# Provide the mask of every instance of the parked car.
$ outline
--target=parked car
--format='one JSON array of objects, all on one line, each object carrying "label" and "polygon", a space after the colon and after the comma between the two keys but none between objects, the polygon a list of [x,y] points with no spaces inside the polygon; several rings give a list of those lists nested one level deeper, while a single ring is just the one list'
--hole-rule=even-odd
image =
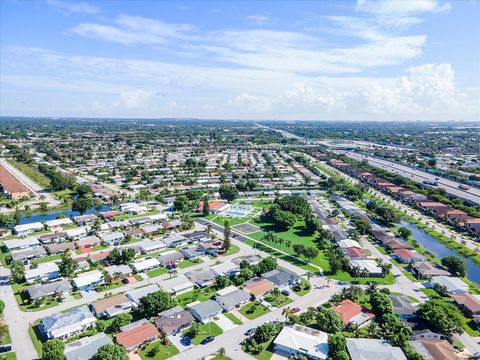
[{"label": "parked car", "polygon": [[256,328],[252,328],[250,329],[245,332],[245,336],[251,336],[255,334],[256,330]]},{"label": "parked car", "polygon": [[12,349],[12,348],[11,344],[8,344],[0,346],[0,353],[10,352]]},{"label": "parked car", "polygon": [[292,313],[294,313],[294,314],[299,312],[300,310],[301,309],[297,307],[293,307],[295,308],[292,308]]},{"label": "parked car", "polygon": [[192,342],[191,343],[191,339],[187,336],[183,336],[180,341],[181,344],[185,346],[190,346]]},{"label": "parked car", "polygon": [[202,340],[200,344],[203,345],[207,344],[213,341],[214,340],[214,336],[209,336],[207,337],[203,340]]},{"label": "parked car", "polygon": [[282,290],[281,293],[286,296],[289,296],[290,295],[290,291],[289,291],[285,289],[286,290]]}]

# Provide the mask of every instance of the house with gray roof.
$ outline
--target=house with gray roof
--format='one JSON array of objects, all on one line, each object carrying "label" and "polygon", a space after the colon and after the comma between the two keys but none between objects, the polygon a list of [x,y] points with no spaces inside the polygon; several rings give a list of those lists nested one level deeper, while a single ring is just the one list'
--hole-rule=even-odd
[{"label": "house with gray roof", "polygon": [[154,323],[158,330],[167,335],[175,334],[184,329],[190,326],[195,320],[192,314],[188,311],[178,306],[174,308],[160,313],[159,312],[159,317]]},{"label": "house with gray roof", "polygon": [[30,299],[33,300],[47,296],[59,296],[67,294],[72,290],[72,286],[68,280],[64,278],[62,278],[51,282],[36,284],[27,286],[26,290],[28,294]]},{"label": "house with gray roof", "polygon": [[59,313],[43,318],[40,325],[40,330],[47,339],[64,339],[90,328],[94,325],[96,319],[87,306],[81,306],[81,307],[72,309],[65,313]]},{"label": "house with gray roof", "polygon": [[188,259],[192,260],[193,259],[198,259],[206,255],[205,250],[200,247],[196,246],[189,246],[191,247],[186,247],[181,249],[181,253]]},{"label": "house with gray roof", "polygon": [[282,269],[276,269],[262,274],[262,278],[266,279],[274,283],[277,287],[281,289],[285,289],[298,284],[300,281],[300,276],[292,272]]},{"label": "house with gray roof", "polygon": [[213,285],[216,277],[214,273],[208,269],[204,269],[202,270],[194,271],[190,271],[184,274],[190,279],[190,281],[198,286],[198,287],[203,288]]},{"label": "house with gray roof", "polygon": [[230,311],[250,301],[250,294],[244,290],[240,289],[232,289],[234,290],[223,295],[217,296],[215,297],[215,301],[226,311]]},{"label": "house with gray roof", "polygon": [[222,313],[223,309],[216,301],[212,300],[208,300],[204,302],[195,302],[187,306],[188,311],[198,320],[203,323],[206,323],[210,321],[215,317]]},{"label": "house with gray roof", "polygon": [[415,312],[417,311],[417,307],[408,297],[403,295],[397,296],[388,296],[392,302],[393,308],[393,312],[398,315],[403,319],[416,317]]},{"label": "house with gray roof", "polygon": [[34,259],[42,257],[46,255],[46,251],[43,247],[39,246],[38,247],[34,247],[18,250],[11,252],[11,256],[13,261],[21,261]]},{"label": "house with gray roof", "polygon": [[157,257],[157,259],[159,262],[161,266],[167,266],[172,265],[181,261],[185,258],[184,254],[182,252],[174,251],[170,251],[172,252],[165,253]]},{"label": "house with gray roof", "polygon": [[106,334],[102,332],[95,335],[87,337],[82,338],[72,342],[65,345],[64,354],[65,360],[88,360],[92,359],[97,352],[99,348],[105,345],[113,345],[111,338],[106,335]]},{"label": "house with gray roof", "polygon": [[153,284],[152,285],[148,285],[144,287],[137,288],[126,292],[125,294],[128,299],[132,304],[133,307],[137,309],[140,304],[140,299],[145,296],[146,296],[151,293],[153,293],[159,291],[159,287],[157,285]]},{"label": "house with gray roof", "polygon": [[62,242],[60,243],[53,243],[45,246],[46,249],[49,254],[55,254],[62,253],[67,250],[72,250],[76,249],[74,243],[70,242]]},{"label": "house with gray roof", "polygon": [[351,360],[363,360],[367,359],[384,360],[408,360],[400,348],[391,346],[387,341],[378,339],[350,338],[346,338],[346,344]]}]

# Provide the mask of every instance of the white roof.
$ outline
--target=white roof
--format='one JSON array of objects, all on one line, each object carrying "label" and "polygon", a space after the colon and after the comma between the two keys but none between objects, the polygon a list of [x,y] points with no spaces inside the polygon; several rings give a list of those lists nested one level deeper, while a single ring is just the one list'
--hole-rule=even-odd
[{"label": "white roof", "polygon": [[77,275],[72,281],[77,288],[79,288],[99,281],[103,278],[102,273],[98,270],[95,270],[87,272]]},{"label": "white roof", "polygon": [[328,335],[321,331],[298,325],[285,325],[274,341],[274,345],[279,345],[308,355],[313,356],[319,359],[327,359],[329,347],[328,346]]},{"label": "white roof", "polygon": [[131,264],[134,270],[138,271],[142,271],[149,268],[156,267],[160,266],[160,265],[159,261],[155,258],[147,258],[149,259],[144,259],[136,261],[132,263]]},{"label": "white roof", "polygon": [[218,276],[222,276],[226,275],[231,272],[238,270],[239,270],[239,266],[235,264],[232,262],[228,261],[228,262],[221,263],[217,265],[211,266],[210,269],[213,272]]},{"label": "white roof", "polygon": [[369,273],[373,273],[373,274],[377,273],[381,273],[382,271],[381,267],[373,260],[350,260],[350,262],[352,266],[357,268],[366,269]]},{"label": "white roof", "polygon": [[39,240],[35,237],[25,237],[27,238],[19,239],[15,239],[4,241],[5,246],[10,250],[25,247],[30,247],[39,245]]},{"label": "white roof", "polygon": [[469,286],[464,282],[460,279],[456,277],[442,276],[434,276],[436,277],[432,277],[431,282],[433,284],[437,283],[438,284],[446,287],[448,291],[448,292],[453,293],[465,292],[469,292]]},{"label": "white roof", "polygon": [[123,275],[125,275],[131,273],[132,269],[127,265],[113,265],[111,266],[105,267],[104,270],[113,276],[116,273],[120,273]]},{"label": "white roof", "polygon": [[27,231],[34,232],[32,231],[43,229],[44,227],[42,223],[38,222],[34,222],[34,223],[25,224],[17,225],[14,227],[14,231],[18,233],[24,232]]},{"label": "white roof", "polygon": [[[152,249],[162,249],[167,247],[167,245],[161,240],[156,240],[148,242],[142,244],[141,247],[142,250],[147,251],[151,250]],[[167,254],[165,253],[161,254],[163,255]],[[175,250],[171,250],[174,252],[175,252]]]},{"label": "white roof", "polygon": [[185,289],[192,288],[195,286],[187,277],[183,275],[178,276],[171,279],[165,280],[161,282],[161,286],[165,291],[170,292],[177,292]]},{"label": "white roof", "polygon": [[231,285],[219,290],[218,290],[216,294],[219,296],[223,296],[231,293],[238,290],[237,286]]},{"label": "white roof", "polygon": [[139,288],[126,292],[125,294],[130,301],[138,305],[140,303],[140,299],[145,296],[151,293],[153,293],[159,291],[159,287],[155,284],[154,284]]},{"label": "white roof", "polygon": [[157,213],[159,214],[154,214],[149,216],[150,219],[154,221],[157,220],[167,219],[167,215],[163,213]]},{"label": "white roof", "polygon": [[45,262],[47,263],[42,263],[38,264],[38,267],[34,269],[30,269],[25,271],[25,277],[28,281],[28,279],[32,279],[43,276],[43,275],[59,271],[59,269],[56,263],[54,262]]},{"label": "white roof", "polygon": [[123,233],[119,232],[107,232],[109,233],[100,234],[99,237],[104,241],[108,242],[116,240],[123,239],[124,237]]},{"label": "white roof", "polygon": [[386,340],[368,339],[347,338],[346,341],[348,351],[352,360],[363,360],[367,359],[382,360],[405,360],[407,359],[402,351],[399,347],[392,347]]},{"label": "white roof", "polygon": [[338,242],[339,247],[344,248],[355,247],[362,248],[360,244],[356,241],[352,239],[346,239]]},{"label": "white roof", "polygon": [[73,224],[73,222],[71,219],[67,218],[60,218],[62,219],[58,219],[50,220],[45,222],[48,227],[61,226]]},{"label": "white roof", "polygon": [[78,227],[76,228],[65,230],[67,237],[74,237],[88,233],[87,232],[88,227]]}]

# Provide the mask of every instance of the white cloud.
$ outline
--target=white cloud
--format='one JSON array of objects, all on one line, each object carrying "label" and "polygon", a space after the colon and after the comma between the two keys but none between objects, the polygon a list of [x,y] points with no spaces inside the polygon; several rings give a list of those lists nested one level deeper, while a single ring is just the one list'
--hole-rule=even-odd
[{"label": "white cloud", "polygon": [[130,91],[125,91],[120,94],[122,105],[127,109],[135,109],[140,108],[146,105],[151,98],[152,94],[143,90],[137,89]]},{"label": "white cloud", "polygon": [[258,14],[253,14],[246,16],[244,19],[251,23],[258,25],[264,25],[269,23],[270,21],[270,16],[266,15]]},{"label": "white cloud", "polygon": [[357,0],[357,5],[356,7],[357,11],[375,14],[375,15],[388,16],[392,15],[397,16],[409,15],[409,14],[426,12],[435,13],[450,11],[451,5],[447,2],[442,2],[435,0]]},{"label": "white cloud", "polygon": [[66,14],[72,13],[76,13],[95,14],[100,13],[100,9],[93,5],[82,2],[78,2],[66,0],[47,0],[46,3],[51,6]]}]

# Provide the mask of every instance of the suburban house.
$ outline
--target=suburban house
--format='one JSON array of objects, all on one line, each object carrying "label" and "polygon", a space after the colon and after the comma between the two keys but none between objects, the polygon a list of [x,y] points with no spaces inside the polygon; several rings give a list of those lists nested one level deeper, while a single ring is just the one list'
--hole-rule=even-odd
[{"label": "suburban house", "polygon": [[412,341],[411,344],[416,351],[422,356],[422,359],[429,360],[459,360],[460,358],[455,351],[451,344],[446,340],[425,339],[421,340]]},{"label": "suburban house", "polygon": [[176,250],[173,250],[163,253],[156,258],[159,262],[161,266],[171,266],[183,260],[184,260],[184,255],[182,252],[174,251]]},{"label": "suburban house", "polygon": [[237,258],[232,260],[232,262],[239,266],[242,261],[246,261],[249,265],[254,265],[259,263],[262,259],[261,257],[251,254],[253,255],[247,255],[243,257]]},{"label": "suburban house", "polygon": [[430,286],[434,287],[434,284],[439,284],[437,285],[445,286],[449,294],[454,294],[465,293],[469,292],[469,286],[459,278],[446,276],[436,276],[431,278],[430,282]]},{"label": "suburban house", "polygon": [[75,245],[73,243],[69,242],[62,242],[60,243],[53,243],[45,246],[46,249],[49,254],[55,254],[62,253],[67,250],[73,250],[75,249]]},{"label": "suburban house", "polygon": [[416,316],[415,314],[417,310],[416,304],[413,304],[411,300],[407,296],[401,295],[396,296],[389,296],[390,300],[392,301],[393,309],[394,314],[400,315],[398,316],[403,319],[412,318]]},{"label": "suburban house", "polygon": [[138,273],[151,270],[160,266],[160,264],[158,260],[154,258],[148,257],[146,258],[140,259],[136,261],[135,261],[130,264],[133,270]]},{"label": "suburban house", "polygon": [[480,295],[473,295],[469,293],[460,293],[458,294],[454,294],[450,295],[454,300],[458,307],[468,316],[480,316]]},{"label": "suburban house", "polygon": [[159,287],[157,285],[151,284],[153,285],[150,285],[134,289],[126,292],[125,295],[132,304],[133,308],[138,309],[138,308],[140,304],[140,299],[145,296],[146,296],[151,293],[153,293],[159,291]]},{"label": "suburban house", "polygon": [[86,305],[81,307],[72,309],[65,313],[59,313],[43,318],[40,325],[40,330],[47,339],[65,339],[73,335],[90,328],[94,325],[96,319]]},{"label": "suburban house", "polygon": [[165,311],[158,314],[159,318],[155,320],[154,324],[160,332],[166,335],[170,335],[175,334],[188,327],[195,321],[195,319],[192,314],[188,311],[179,306],[170,309]]},{"label": "suburban house", "polygon": [[210,267],[210,271],[211,271],[217,276],[225,276],[230,277],[235,275],[239,273],[240,271],[240,267],[232,262],[226,261],[228,262],[221,263]]},{"label": "suburban house", "polygon": [[97,317],[102,318],[106,318],[108,319],[120,314],[130,312],[132,307],[131,303],[124,294],[118,294],[113,296],[101,299],[94,301],[91,305],[93,312]]},{"label": "suburban house", "polygon": [[178,247],[185,246],[188,244],[189,240],[185,236],[178,234],[173,234],[175,235],[170,235],[162,238],[162,241],[169,247]]},{"label": "suburban house", "polygon": [[47,254],[45,249],[43,247],[39,246],[38,247],[24,248],[26,249],[16,250],[11,252],[11,257],[13,261],[21,261],[35,259],[45,256]]},{"label": "suburban house", "polygon": [[77,226],[84,226],[95,221],[98,217],[94,214],[86,214],[88,215],[83,215],[74,217],[73,220]]},{"label": "suburban house", "polygon": [[192,271],[185,273],[185,277],[186,275],[190,280],[192,282],[201,288],[209,287],[209,286],[213,285],[216,277],[214,273],[208,269],[203,269],[205,270]]},{"label": "suburban house", "polygon": [[218,290],[215,300],[223,309],[227,312],[239,307],[245,303],[249,302],[250,298],[250,294],[244,290],[236,288],[235,286],[229,286],[219,291]]},{"label": "suburban house", "polygon": [[112,340],[105,333],[101,332],[92,336],[84,337],[67,344],[65,344],[64,354],[65,360],[86,360],[91,359],[95,355],[99,348],[105,345],[113,345]]},{"label": "suburban house", "polygon": [[341,319],[344,324],[352,323],[357,325],[361,325],[369,321],[374,318],[374,314],[367,311],[361,305],[357,304],[349,299],[345,299],[337,305],[332,306],[331,309],[339,315]]},{"label": "suburban house", "polygon": [[324,332],[300,325],[292,324],[286,324],[274,340],[274,348],[276,353],[290,357],[294,357],[298,356],[314,360],[320,360],[327,359],[329,350],[328,341],[328,335]]},{"label": "suburban house", "polygon": [[107,272],[112,278],[118,278],[118,277],[122,278],[126,276],[129,276],[132,272],[132,270],[130,266],[121,264],[123,265],[113,265],[103,268],[103,270]]},{"label": "suburban house", "polygon": [[369,256],[367,252],[363,249],[359,247],[348,247],[343,249],[343,253],[349,258],[353,260],[364,260],[368,259]]},{"label": "suburban house", "polygon": [[397,249],[395,250],[394,251],[394,257],[398,259],[400,262],[404,263],[421,262],[426,260],[426,258],[422,255],[417,252],[418,251],[407,249]]},{"label": "suburban house", "polygon": [[70,219],[65,217],[66,218],[54,219],[46,221],[45,220],[45,225],[49,228],[62,227],[70,225],[74,224],[72,223],[74,222]]},{"label": "suburban house", "polygon": [[91,236],[89,236],[77,241],[75,241],[75,244],[77,248],[82,249],[93,247],[101,244],[101,239],[98,237],[94,235]]},{"label": "suburban house", "polygon": [[211,236],[205,231],[193,231],[195,232],[183,234],[185,235],[183,236],[186,237],[190,243],[202,243],[211,240]]},{"label": "suburban house", "polygon": [[269,293],[275,288],[275,284],[268,280],[256,277],[252,278],[252,279],[245,281],[243,285],[243,289],[254,295],[256,298],[260,298]]},{"label": "suburban house", "polygon": [[198,301],[188,305],[187,306],[188,311],[198,320],[203,323],[209,322],[215,317],[222,313],[223,309],[216,301],[212,300],[208,300],[204,302],[198,302]]},{"label": "suburban house", "polygon": [[45,283],[41,283],[27,286],[26,290],[30,299],[33,300],[47,296],[62,296],[69,293],[72,289],[72,286],[68,280],[63,278],[53,281]]},{"label": "suburban house", "polygon": [[[213,200],[208,202],[209,211],[214,214],[220,213],[226,210],[231,206],[227,201],[219,200]],[[203,203],[202,201],[197,209],[198,213],[199,212],[203,211]]]},{"label": "suburban house", "polygon": [[25,270],[25,280],[28,282],[32,282],[49,280],[54,279],[60,277],[59,269],[57,264],[53,262],[47,262],[45,263],[40,263],[37,268]]},{"label": "suburban house", "polygon": [[162,240],[152,240],[152,241],[145,243],[143,243],[140,247],[141,252],[145,254],[149,254],[151,253],[158,252],[168,247],[167,246]]},{"label": "suburban house", "polygon": [[124,234],[120,232],[107,232],[109,233],[104,233],[99,235],[102,241],[107,243],[110,245],[115,245],[120,243],[124,238]]},{"label": "suburban house", "polygon": [[49,233],[40,235],[38,236],[38,240],[43,244],[47,244],[55,242],[63,241],[66,237],[66,233],[62,232],[52,232],[54,233]]},{"label": "suburban house", "polygon": [[275,284],[278,288],[283,289],[289,288],[292,286],[298,285],[300,282],[300,276],[292,272],[282,269],[276,269],[262,274],[262,278],[266,279],[270,281]]},{"label": "suburban house", "polygon": [[347,349],[350,356],[351,360],[363,360],[367,359],[384,360],[407,360],[407,359],[402,350],[398,347],[392,347],[386,340],[359,338],[347,338],[346,341]]},{"label": "suburban house", "polygon": [[31,248],[40,246],[40,243],[37,237],[30,236],[22,239],[13,239],[6,241],[4,241],[4,246],[6,247],[7,251],[11,252],[17,250]]},{"label": "suburban house", "polygon": [[103,284],[104,280],[103,275],[100,270],[97,269],[83,273],[76,276],[72,281],[73,286],[79,290],[86,290],[95,286]]},{"label": "suburban house", "polygon": [[161,225],[155,224],[149,224],[151,225],[146,225],[141,227],[142,232],[146,235],[156,235],[162,232],[164,229]]},{"label": "suburban house", "polygon": [[88,228],[86,227],[78,227],[76,228],[65,230],[66,235],[68,238],[79,239],[86,237],[88,232]]},{"label": "suburban house", "polygon": [[44,230],[44,226],[43,224],[39,222],[34,222],[36,223],[22,224],[14,226],[13,230],[15,234],[19,235],[23,235],[37,231],[42,230]]},{"label": "suburban house", "polygon": [[369,276],[380,276],[382,273],[382,269],[378,264],[376,261],[372,260],[352,259],[354,260],[350,259],[348,261],[352,268],[352,269],[356,269],[360,271],[365,271],[367,272]]},{"label": "suburban house", "polygon": [[135,350],[136,348],[153,340],[160,336],[160,334],[157,329],[156,326],[148,322],[146,322],[132,329],[125,331],[123,331],[115,335],[116,342],[120,345],[124,346],[128,352]]},{"label": "suburban house", "polygon": [[196,246],[192,246],[188,247],[185,247],[180,250],[181,252],[185,257],[186,258],[190,260],[198,259],[206,255],[204,250],[200,247]]},{"label": "suburban house", "polygon": [[173,295],[177,296],[186,292],[193,290],[195,286],[185,275],[180,275],[169,279],[162,281],[161,286],[163,289]]},{"label": "suburban house", "polygon": [[435,264],[430,262],[415,262],[410,265],[410,267],[414,275],[415,275],[420,279],[427,279],[436,276],[450,276],[451,274],[447,271],[439,267]]},{"label": "suburban house", "polygon": [[89,254],[89,257],[92,263],[96,264],[99,263],[107,263],[108,261],[108,255],[110,254],[110,250],[108,249],[109,250],[105,250],[98,252]]}]

